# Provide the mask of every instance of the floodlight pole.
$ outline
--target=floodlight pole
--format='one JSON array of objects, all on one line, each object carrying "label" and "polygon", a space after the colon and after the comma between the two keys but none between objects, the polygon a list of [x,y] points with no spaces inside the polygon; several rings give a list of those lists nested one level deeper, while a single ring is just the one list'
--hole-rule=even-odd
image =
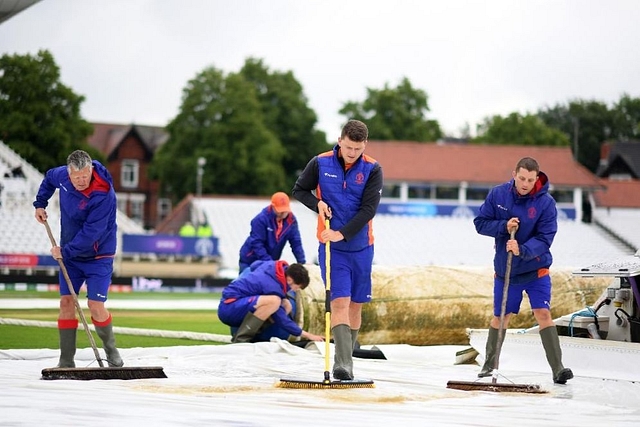
[{"label": "floodlight pole", "polygon": [[[202,195],[202,180],[204,172],[204,167],[206,163],[206,159],[203,157],[199,157],[197,161],[197,184],[196,193],[198,202],[201,199]],[[200,218],[198,218],[198,223],[200,220]],[[196,224],[196,228],[198,225],[200,224]]]}]

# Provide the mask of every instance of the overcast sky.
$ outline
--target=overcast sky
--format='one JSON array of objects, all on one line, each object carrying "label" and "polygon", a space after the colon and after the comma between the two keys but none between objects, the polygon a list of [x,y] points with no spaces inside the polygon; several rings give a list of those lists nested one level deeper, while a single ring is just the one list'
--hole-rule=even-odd
[{"label": "overcast sky", "polygon": [[346,101],[364,101],[367,88],[381,89],[386,84],[395,87],[404,76],[429,95],[430,119],[436,119],[447,134],[457,136],[467,123],[473,132],[484,117],[516,111],[524,113],[578,98],[601,101],[611,105],[624,93],[640,98],[640,1],[542,0],[538,1],[510,0],[473,1],[289,0],[42,0],[0,25],[0,54],[36,54],[39,49],[49,49],[61,70],[61,81],[86,98],[82,106],[82,117],[93,122],[133,123],[164,126],[177,115],[186,82],[211,65],[226,72],[238,72],[247,57],[261,58],[272,71],[293,71],[318,118],[318,128],[326,132],[330,140],[337,138],[344,118],[337,112]]}]

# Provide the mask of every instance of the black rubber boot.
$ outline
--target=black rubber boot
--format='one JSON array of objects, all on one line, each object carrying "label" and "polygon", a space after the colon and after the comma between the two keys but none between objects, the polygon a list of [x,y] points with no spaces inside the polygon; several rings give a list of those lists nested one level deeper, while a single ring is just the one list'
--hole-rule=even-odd
[{"label": "black rubber boot", "polygon": [[540,330],[540,336],[548,362],[552,370],[554,383],[561,384],[565,384],[568,380],[574,378],[571,369],[564,367],[562,363],[562,354],[557,331],[556,326],[552,326]]},{"label": "black rubber boot", "polygon": [[345,324],[340,324],[331,329],[334,337],[335,348],[335,352],[333,373],[333,377],[338,380],[353,380],[353,362],[352,357],[353,349],[352,332],[349,326]]},{"label": "black rubber boot", "polygon": [[94,322],[95,329],[98,335],[103,343],[103,347],[105,351],[107,358],[107,362],[110,367],[122,367],[124,363],[120,355],[115,343],[115,337],[113,331],[112,324],[105,326],[96,326]]},{"label": "black rubber boot", "polygon": [[[498,341],[499,330],[490,326],[489,328],[485,354],[485,361],[481,370],[478,374],[478,377],[481,378],[491,376],[494,368],[496,354]],[[502,338],[502,342],[504,342],[505,335],[503,332]]]},{"label": "black rubber boot", "polygon": [[264,321],[256,317],[253,313],[249,312],[244,318],[242,323],[239,327],[234,337],[232,337],[232,343],[247,343],[251,342],[253,338],[257,335],[261,328],[264,323]]},{"label": "black rubber boot", "polygon": [[74,358],[76,351],[76,339],[77,329],[59,329],[60,357],[59,362],[57,367],[64,368],[75,368]]}]

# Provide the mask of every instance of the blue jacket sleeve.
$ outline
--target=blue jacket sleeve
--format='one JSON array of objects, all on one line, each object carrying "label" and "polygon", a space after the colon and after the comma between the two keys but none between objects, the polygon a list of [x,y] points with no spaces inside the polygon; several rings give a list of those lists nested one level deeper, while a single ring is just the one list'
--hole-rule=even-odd
[{"label": "blue jacket sleeve", "polygon": [[495,195],[496,189],[492,189],[489,193],[484,203],[480,206],[479,213],[474,219],[474,223],[476,230],[479,234],[495,238],[501,235],[507,235],[508,233],[506,225],[508,220],[500,218],[500,216],[496,211],[496,204]]},{"label": "blue jacket sleeve", "polygon": [[49,200],[52,196],[57,188],[55,183],[56,181],[53,176],[56,172],[57,168],[55,169],[51,169],[47,171],[42,182],[41,183],[37,194],[36,199],[33,203],[34,208],[47,208]]},{"label": "blue jacket sleeve", "polygon": [[282,305],[272,316],[274,323],[280,326],[292,335],[295,336],[300,336],[302,333],[302,329],[289,317],[287,315]]},{"label": "blue jacket sleeve", "polygon": [[267,224],[264,223],[265,219],[263,215],[257,215],[251,222],[251,229],[250,233],[251,241],[251,246],[252,252],[254,252],[258,260],[271,260],[271,257],[268,252],[264,244],[268,239],[267,232]]}]

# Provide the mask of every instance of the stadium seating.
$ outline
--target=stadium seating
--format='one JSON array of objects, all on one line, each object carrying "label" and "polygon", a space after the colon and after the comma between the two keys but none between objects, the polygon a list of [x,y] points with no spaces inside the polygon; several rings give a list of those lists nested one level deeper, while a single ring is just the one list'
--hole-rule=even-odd
[{"label": "stadium seating", "polygon": [[[6,145],[0,142],[0,254],[28,254],[45,255],[49,254],[51,244],[43,226],[35,220],[32,203],[44,176]],[[122,212],[118,211],[117,218],[119,233],[135,233],[144,234],[145,230]],[[55,237],[59,235],[59,207],[57,193],[51,199],[47,210],[49,217],[48,222]],[[19,166],[24,176],[18,177],[11,176],[12,169]]]},{"label": "stadium seating", "polygon": [[640,210],[625,208],[596,208],[594,215],[594,220],[622,238],[629,244],[637,249],[640,248]]},{"label": "stadium seating", "polygon": [[[423,265],[485,267],[491,265],[494,251],[492,238],[477,235],[471,217],[438,216],[430,217],[381,214],[374,218],[374,234],[376,239],[374,263],[380,265],[408,266]],[[559,220],[559,229],[552,248],[555,268],[575,269],[632,254],[640,247],[640,210],[596,209],[593,224],[588,224],[567,220]],[[0,183],[3,187],[0,209],[0,254],[49,254],[50,243],[44,229],[33,217],[32,201],[43,176],[4,144],[0,143]],[[249,233],[251,219],[270,203],[268,199],[246,198],[204,197],[193,201],[195,208],[205,215],[219,241],[222,269],[237,270],[238,251]],[[298,219],[304,249],[309,263],[317,262],[318,243],[316,237],[317,215],[293,199],[290,206]],[[119,233],[148,234],[145,230],[122,212],[118,212]],[[48,210],[51,226],[55,236],[59,236],[59,209],[54,195]],[[604,231],[599,223],[625,239],[630,245],[622,245]],[[19,164],[25,176],[20,178],[4,175]],[[283,259],[296,262],[288,245],[283,252]]]},{"label": "stadium seating", "polygon": [[[491,266],[494,254],[493,239],[477,234],[471,218],[440,216],[430,217],[387,215],[379,215],[374,218],[375,251],[374,264],[406,266],[415,265],[464,266],[476,267]],[[634,253],[601,230],[597,225],[561,219],[553,246],[554,268],[575,269]],[[219,237],[223,268],[237,269],[238,251],[250,231],[250,220],[263,208],[269,204],[268,200],[219,198],[205,198],[195,201],[196,207],[202,211],[213,226],[215,235]],[[317,262],[318,243],[315,235],[317,216],[297,201],[291,201],[292,210],[298,219],[304,248],[309,262]],[[287,245],[282,258],[295,263],[295,259]]]}]

